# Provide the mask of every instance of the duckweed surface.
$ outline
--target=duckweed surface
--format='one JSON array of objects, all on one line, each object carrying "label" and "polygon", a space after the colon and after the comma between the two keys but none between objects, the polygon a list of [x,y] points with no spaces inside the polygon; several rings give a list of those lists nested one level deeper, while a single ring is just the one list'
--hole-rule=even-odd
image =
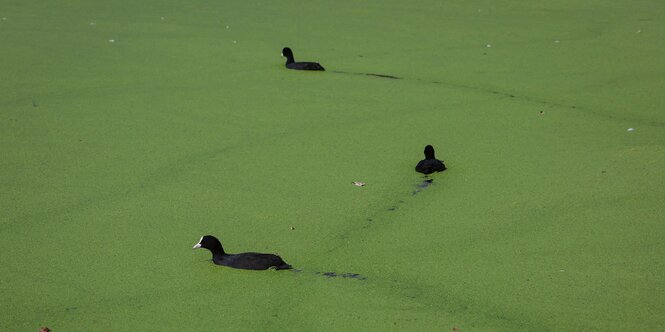
[{"label": "duckweed surface", "polygon": [[[520,1],[171,1],[4,1],[0,5],[0,296],[0,331],[37,331],[41,325],[56,331],[332,330],[467,331],[642,331],[664,330],[665,176],[665,84],[665,5],[658,1],[551,1],[543,4]],[[276,252],[300,271],[237,271],[211,264],[207,252],[190,250],[202,234],[218,235],[229,252]],[[426,144],[432,144],[449,169],[425,179],[413,170]],[[312,73],[286,70],[279,52],[285,45],[292,48],[300,61],[318,61],[329,71]]]}]

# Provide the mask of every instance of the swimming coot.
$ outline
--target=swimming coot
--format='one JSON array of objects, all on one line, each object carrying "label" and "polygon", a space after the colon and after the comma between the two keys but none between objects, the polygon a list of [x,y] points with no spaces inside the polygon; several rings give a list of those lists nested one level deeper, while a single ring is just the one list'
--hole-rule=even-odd
[{"label": "swimming coot", "polygon": [[292,50],[288,47],[284,47],[282,51],[282,56],[287,58],[286,63],[286,67],[289,69],[303,70],[307,70],[324,71],[325,69],[319,63],[313,62],[295,62]]},{"label": "swimming coot", "polygon": [[427,145],[424,150],[425,159],[420,161],[415,167],[416,171],[422,173],[426,174],[430,174],[434,172],[439,172],[444,171],[447,169],[443,161],[435,159],[435,153],[434,149],[431,145]]},{"label": "swimming coot", "polygon": [[237,254],[226,254],[219,240],[213,236],[209,235],[206,235],[201,237],[200,241],[192,249],[205,248],[212,252],[212,259],[215,264],[239,269],[258,270],[265,270],[270,268],[281,269],[291,269],[292,266],[283,261],[281,257],[273,254],[267,254],[250,252]]}]

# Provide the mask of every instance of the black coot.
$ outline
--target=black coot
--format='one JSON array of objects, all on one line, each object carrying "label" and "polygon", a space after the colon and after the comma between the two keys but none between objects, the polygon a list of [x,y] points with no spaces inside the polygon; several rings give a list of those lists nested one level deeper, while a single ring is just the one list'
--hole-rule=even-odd
[{"label": "black coot", "polygon": [[220,241],[212,235],[206,235],[201,237],[200,241],[192,249],[205,248],[212,252],[212,259],[215,264],[239,269],[258,270],[264,270],[272,268],[278,269],[291,269],[292,266],[283,261],[281,257],[273,254],[267,254],[250,252],[235,254],[229,254],[225,253]]},{"label": "black coot", "polygon": [[285,47],[282,51],[282,56],[287,57],[286,64],[287,69],[306,70],[324,71],[325,69],[319,63],[313,62],[295,62],[294,56],[292,51],[289,47]]},{"label": "black coot", "polygon": [[435,153],[434,149],[431,145],[427,145],[424,150],[425,159],[420,161],[415,167],[416,171],[422,173],[426,174],[430,174],[434,172],[439,172],[444,171],[447,169],[443,161],[435,159]]}]

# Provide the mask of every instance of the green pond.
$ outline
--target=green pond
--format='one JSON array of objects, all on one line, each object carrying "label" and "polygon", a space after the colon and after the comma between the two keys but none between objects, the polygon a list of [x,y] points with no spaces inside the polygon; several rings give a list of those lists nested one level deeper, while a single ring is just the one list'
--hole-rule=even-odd
[{"label": "green pond", "polygon": [[[656,331],[665,329],[665,48],[665,2],[659,1],[389,1],[126,1],[1,1],[0,8],[0,331],[35,331],[46,325],[53,331],[388,331]],[[204,233],[218,236],[229,253],[252,251],[280,254],[296,271],[247,271],[212,265],[209,251],[190,249]],[[450,169],[426,178],[413,170],[429,143]],[[286,70],[280,51],[291,46],[297,60],[321,62],[325,73]]]}]

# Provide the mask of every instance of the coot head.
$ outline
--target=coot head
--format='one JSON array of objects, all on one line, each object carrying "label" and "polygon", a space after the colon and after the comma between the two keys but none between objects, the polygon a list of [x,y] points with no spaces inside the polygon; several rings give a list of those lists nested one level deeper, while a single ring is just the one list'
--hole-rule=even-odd
[{"label": "coot head", "polygon": [[193,246],[193,249],[202,248],[208,249],[209,250],[215,254],[215,253],[224,254],[224,251],[220,241],[218,239],[211,235],[206,235],[201,237],[201,238],[197,244]]},{"label": "coot head", "polygon": [[434,149],[431,145],[427,145],[424,150],[425,158],[428,159],[435,159],[435,153]]},{"label": "coot head", "polygon": [[282,51],[282,56],[287,58],[288,62],[295,62],[292,50],[288,47],[284,47]]}]

